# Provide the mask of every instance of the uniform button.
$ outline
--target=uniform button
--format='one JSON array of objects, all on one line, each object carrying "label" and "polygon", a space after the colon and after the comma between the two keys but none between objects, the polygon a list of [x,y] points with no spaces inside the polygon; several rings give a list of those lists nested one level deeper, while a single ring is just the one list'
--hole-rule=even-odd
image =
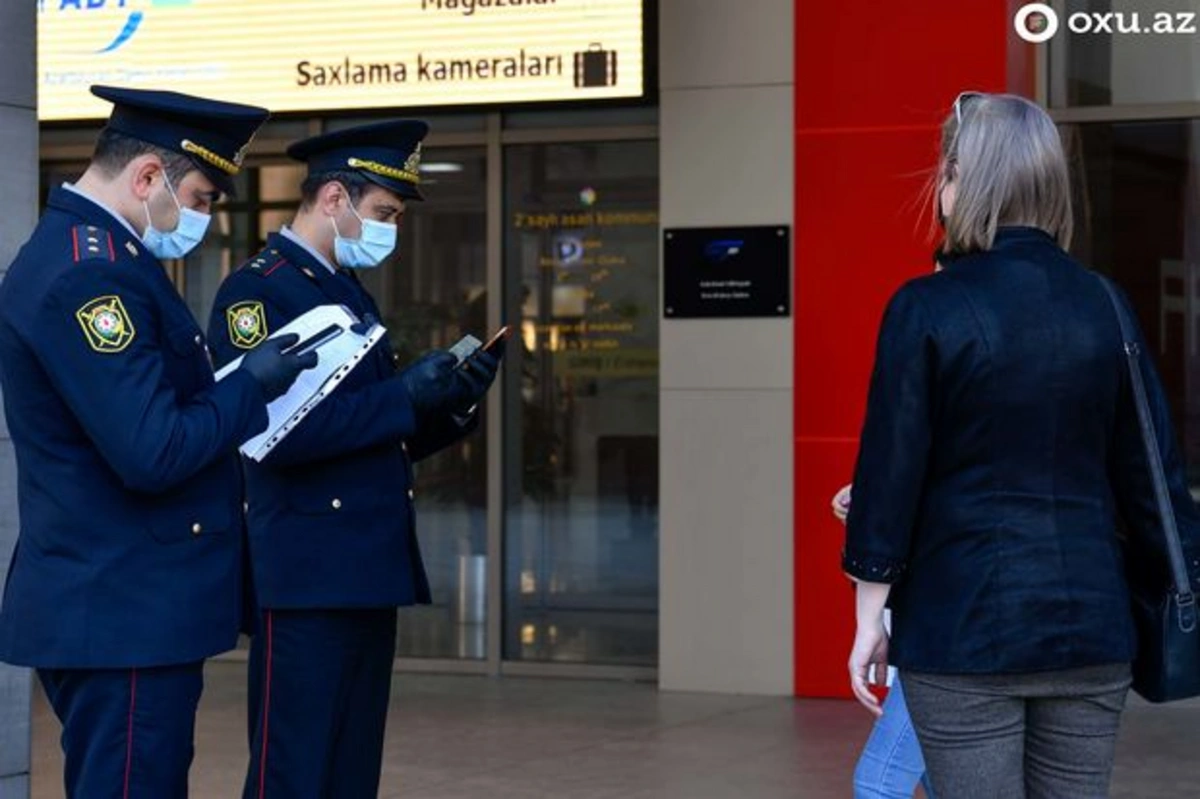
[{"label": "uniform button", "polygon": [[193,523],[191,530],[193,535],[200,535],[203,529],[201,523]]},{"label": "uniform button", "polygon": [[402,445],[402,450],[406,456],[409,454],[409,450],[406,442],[402,442],[401,447]]},{"label": "uniform button", "polygon": [[342,507],[342,503],[340,499],[336,498],[332,500],[331,505],[333,509],[337,510]]},{"label": "uniform button", "polygon": [[202,342],[202,336],[199,334],[197,334],[194,339],[195,343],[199,346]]},{"label": "uniform button", "polygon": [[408,498],[412,501],[415,497],[415,493],[413,489],[409,489],[407,493]]},{"label": "uniform button", "polygon": [[248,502],[244,502],[243,505],[243,513],[248,512],[249,508],[249,506]]}]

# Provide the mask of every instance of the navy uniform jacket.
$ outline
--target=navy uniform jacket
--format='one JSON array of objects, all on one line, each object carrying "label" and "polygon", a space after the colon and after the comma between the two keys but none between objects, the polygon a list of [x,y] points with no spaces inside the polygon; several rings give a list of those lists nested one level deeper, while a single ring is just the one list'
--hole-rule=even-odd
[{"label": "navy uniform jacket", "polygon": [[[411,464],[462,437],[474,425],[460,426],[450,417],[418,423],[406,392],[397,378],[390,342],[385,338],[261,463],[245,460],[250,550],[256,598],[263,608],[343,608],[396,606],[431,602],[429,587],[415,534]],[[226,279],[216,297],[208,332],[218,364],[228,363],[297,316],[321,304],[343,304],[360,318],[380,316],[374,301],[351,273],[332,272],[305,248],[280,234],[271,234],[265,250]]]},{"label": "navy uniform jacket", "polygon": [[150,666],[192,662],[234,647],[239,632],[242,526],[237,444],[265,428],[267,419],[262,391],[250,375],[237,372],[216,386],[202,333],[160,264],[116,218],[88,199],[62,188],[52,191],[48,209],[0,286],[0,380],[17,462],[20,532],[0,614],[0,659],[20,665],[69,668]]},{"label": "navy uniform jacket", "polygon": [[[1018,673],[1131,661],[1135,643],[1122,550],[1117,534],[1118,515],[1128,524],[1128,553],[1163,570],[1162,542],[1116,314],[1096,276],[1064,253],[1047,234],[1033,228],[1001,228],[992,250],[945,261],[945,271],[909,282],[893,298],[883,320],[856,470],[843,567],[853,577],[892,584],[893,632],[889,660],[902,669],[946,673]],[[1163,390],[1143,342],[1141,364],[1181,537],[1188,552],[1196,552],[1200,518],[1190,497]]]}]

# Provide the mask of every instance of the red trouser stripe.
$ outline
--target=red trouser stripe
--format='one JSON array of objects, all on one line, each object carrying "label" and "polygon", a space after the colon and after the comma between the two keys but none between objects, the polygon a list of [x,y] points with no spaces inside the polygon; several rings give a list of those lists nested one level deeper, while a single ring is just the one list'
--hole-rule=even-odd
[{"label": "red trouser stripe", "polygon": [[131,779],[134,729],[134,718],[136,703],[137,679],[137,669],[131,669],[131,677],[130,698],[127,733],[127,749],[123,799],[129,799]]},{"label": "red trouser stripe", "polygon": [[266,648],[264,693],[262,715],[262,737],[260,759],[260,782],[259,799],[265,799],[265,778],[267,767],[269,720],[269,714],[271,690],[273,627],[273,619],[272,612],[268,610],[265,614],[266,620]]}]

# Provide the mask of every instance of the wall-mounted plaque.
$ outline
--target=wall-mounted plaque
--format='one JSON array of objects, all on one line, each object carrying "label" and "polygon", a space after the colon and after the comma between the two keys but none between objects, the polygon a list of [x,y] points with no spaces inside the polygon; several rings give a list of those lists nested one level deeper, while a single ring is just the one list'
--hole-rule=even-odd
[{"label": "wall-mounted plaque", "polygon": [[669,318],[756,317],[788,317],[791,305],[790,272],[790,231],[787,225],[728,228],[679,228],[664,230],[664,317]]}]

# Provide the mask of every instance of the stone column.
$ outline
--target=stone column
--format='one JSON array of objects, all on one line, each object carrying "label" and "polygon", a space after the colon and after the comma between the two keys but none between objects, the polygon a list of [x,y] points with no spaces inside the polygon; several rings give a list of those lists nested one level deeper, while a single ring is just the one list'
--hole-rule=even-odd
[{"label": "stone column", "polygon": [[[39,161],[36,104],[36,4],[23,0],[0,3],[0,166],[3,170],[3,190],[0,194],[0,278],[34,226],[37,215]],[[30,674],[27,670],[0,665],[0,799],[27,799],[30,794]],[[18,534],[16,474],[11,437],[0,413],[0,564],[7,566]]]}]

